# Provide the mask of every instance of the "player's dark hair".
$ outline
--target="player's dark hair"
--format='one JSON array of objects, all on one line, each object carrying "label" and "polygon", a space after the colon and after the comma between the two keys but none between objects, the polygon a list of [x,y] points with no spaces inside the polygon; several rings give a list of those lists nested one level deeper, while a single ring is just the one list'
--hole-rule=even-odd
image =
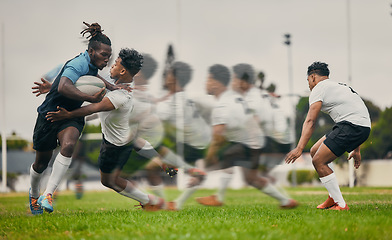
[{"label": "player's dark hair", "polygon": [[126,68],[129,73],[133,76],[139,72],[142,67],[143,63],[143,56],[139,52],[134,49],[122,48],[119,53],[119,57],[122,59],[121,64]]},{"label": "player's dark hair", "polygon": [[307,74],[308,76],[314,73],[320,76],[329,76],[330,72],[328,68],[328,64],[321,62],[316,61],[318,62],[314,62],[308,67]]},{"label": "player's dark hair", "polygon": [[170,68],[178,83],[182,88],[186,86],[190,81],[192,76],[192,70],[190,66],[186,63],[178,61],[176,62],[174,62]]},{"label": "player's dark hair", "polygon": [[85,34],[90,34],[85,38],[89,40],[88,48],[91,49],[89,48],[95,49],[95,50],[99,48],[101,43],[111,46],[111,42],[109,38],[104,34],[102,33],[103,31],[98,23],[95,23],[89,24],[85,22],[82,23],[88,27],[83,30],[82,29],[81,33],[84,38]]},{"label": "player's dark hair", "polygon": [[147,54],[143,54],[143,65],[140,71],[142,71],[141,72],[146,80],[150,79],[154,74],[156,72],[158,64],[157,63],[157,62],[151,55]]},{"label": "player's dark hair", "polygon": [[211,74],[212,78],[220,82],[225,86],[226,86],[229,84],[230,80],[230,73],[229,69],[225,66],[220,64],[214,64],[216,65],[212,65],[209,69],[209,74]]},{"label": "player's dark hair", "polygon": [[242,63],[234,66],[233,67],[233,71],[234,73],[237,77],[238,78],[248,83],[253,84],[254,84],[255,80],[254,78],[255,74],[252,66],[248,64]]}]

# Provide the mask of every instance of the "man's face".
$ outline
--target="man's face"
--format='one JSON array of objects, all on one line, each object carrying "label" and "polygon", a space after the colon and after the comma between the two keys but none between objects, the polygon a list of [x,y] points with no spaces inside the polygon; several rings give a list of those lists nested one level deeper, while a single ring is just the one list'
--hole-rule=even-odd
[{"label": "man's face", "polygon": [[95,65],[99,70],[101,70],[105,67],[106,67],[108,63],[111,56],[112,52],[111,46],[101,43],[99,48],[97,49],[90,49],[89,52],[91,60],[91,63]]},{"label": "man's face", "polygon": [[217,87],[218,81],[213,78],[211,74],[209,74],[209,75],[206,82],[206,90],[207,94],[211,95],[215,95]]},{"label": "man's face", "polygon": [[315,74],[310,74],[310,76],[309,74],[307,78],[309,89],[311,90],[315,87],[316,83],[315,85]]},{"label": "man's face", "polygon": [[121,63],[122,60],[119,56],[115,61],[113,65],[111,66],[110,73],[110,77],[115,80],[118,80],[121,76],[121,72],[124,71],[125,71],[125,69]]},{"label": "man's face", "polygon": [[231,86],[232,90],[236,91],[237,92],[241,92],[241,80],[235,76],[234,78],[233,76],[233,79],[231,83]]},{"label": "man's face", "polygon": [[173,70],[169,70],[166,76],[165,81],[165,85],[167,89],[171,92],[175,91],[176,87],[176,79],[172,71]]}]

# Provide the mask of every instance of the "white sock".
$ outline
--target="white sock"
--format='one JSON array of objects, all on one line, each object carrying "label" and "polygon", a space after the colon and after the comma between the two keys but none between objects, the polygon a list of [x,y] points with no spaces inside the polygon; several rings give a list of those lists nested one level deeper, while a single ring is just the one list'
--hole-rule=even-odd
[{"label": "white sock", "polygon": [[139,202],[144,205],[145,204],[149,202],[150,200],[147,194],[134,187],[128,182],[124,190],[118,193],[129,198],[131,198]]},{"label": "white sock", "polygon": [[158,153],[148,141],[145,141],[145,145],[138,151],[136,151],[136,153],[148,159],[154,158],[155,157],[159,157],[159,155]]},{"label": "white sock", "polygon": [[217,194],[217,197],[218,201],[223,202],[224,200],[225,193],[229,183],[230,183],[231,177],[232,179],[232,175],[231,173],[223,172],[222,173],[220,180],[220,184],[216,196]]},{"label": "white sock", "polygon": [[332,162],[331,161],[328,165],[329,169],[330,167],[333,172],[334,170],[334,163]]},{"label": "white sock", "polygon": [[195,186],[188,188],[175,200],[176,204],[176,208],[181,210],[183,205],[189,197],[197,190],[199,186]]},{"label": "white sock", "polygon": [[340,207],[344,208],[346,205],[340,190],[337,179],[334,173],[331,174],[320,178],[320,180],[328,191],[330,196]]},{"label": "white sock", "polygon": [[165,199],[164,189],[164,185],[162,184],[161,184],[154,186],[150,186],[151,192],[155,195],[161,198]]},{"label": "white sock", "polygon": [[43,174],[38,173],[33,169],[33,165],[31,165],[30,170],[30,178],[31,190],[30,192],[32,197],[37,198],[40,196],[40,181]]},{"label": "white sock", "polygon": [[52,172],[49,178],[46,189],[44,193],[45,197],[48,193],[52,194],[54,193],[58,186],[61,182],[69,167],[71,163],[72,159],[71,157],[66,157],[64,156],[60,153],[59,153],[54,161],[52,169]]},{"label": "white sock", "polygon": [[260,190],[264,193],[278,200],[282,206],[289,204],[290,200],[290,199],[285,196],[285,195],[280,192],[279,191],[275,186],[270,183],[266,183],[268,184],[263,188]]},{"label": "white sock", "polygon": [[[330,167],[333,172],[334,172],[334,163],[332,162],[331,161],[328,165],[329,169]],[[329,193],[329,197],[331,197],[332,198],[330,194]]]},{"label": "white sock", "polygon": [[182,168],[186,171],[194,167],[184,161],[183,160],[180,156],[178,156],[170,150],[169,150],[167,154],[163,157],[162,161],[167,164],[178,168]]}]

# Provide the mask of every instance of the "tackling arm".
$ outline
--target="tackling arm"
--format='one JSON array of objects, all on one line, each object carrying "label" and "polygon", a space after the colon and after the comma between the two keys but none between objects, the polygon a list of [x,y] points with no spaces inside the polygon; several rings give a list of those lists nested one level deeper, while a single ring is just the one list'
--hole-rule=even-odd
[{"label": "tackling arm", "polygon": [[65,109],[61,107],[58,107],[58,111],[56,112],[48,112],[46,116],[47,120],[51,121],[51,122],[78,117],[82,117],[95,113],[105,111],[110,111],[115,109],[115,108],[111,101],[106,97],[104,98],[103,98],[101,102],[95,103],[90,104],[77,109],[70,112]]}]

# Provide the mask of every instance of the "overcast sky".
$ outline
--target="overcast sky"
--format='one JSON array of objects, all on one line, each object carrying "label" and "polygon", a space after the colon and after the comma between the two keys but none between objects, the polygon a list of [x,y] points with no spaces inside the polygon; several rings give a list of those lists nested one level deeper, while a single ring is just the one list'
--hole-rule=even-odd
[{"label": "overcast sky", "polygon": [[[257,71],[263,71],[266,76],[266,84],[275,83],[279,94],[288,94],[288,47],[283,44],[285,32],[292,34],[292,61],[294,92],[303,95],[309,94],[306,78],[306,69],[314,61],[323,61],[329,64],[331,72],[330,78],[335,81],[349,83],[362,97],[372,101],[383,109],[392,106],[391,86],[392,56],[392,1],[380,0],[350,0],[350,18],[347,17],[347,0],[341,0],[207,0],[150,0],[146,1],[124,0],[105,1],[95,0],[78,1],[74,0],[62,1],[43,0],[30,1],[0,0],[0,20],[4,27],[0,40],[5,49],[1,49],[5,61],[1,94],[5,99],[5,122],[7,135],[13,131],[31,141],[36,117],[36,108],[44,101],[43,97],[36,97],[30,92],[33,82],[38,81],[43,74],[59,64],[77,55],[86,49],[86,44],[80,36],[84,21],[89,23],[98,22],[112,41],[114,58],[122,47],[134,48],[141,52],[150,54],[163,66],[168,45],[173,44],[177,60],[185,61],[191,65],[194,71],[192,81],[187,87],[188,94],[195,98],[205,99],[204,90],[208,67],[213,64],[220,63],[230,67],[238,63],[251,63]],[[349,70],[348,18],[350,22],[351,70],[352,82],[348,82]],[[158,90],[161,81],[162,67],[151,81],[153,89]]]}]

